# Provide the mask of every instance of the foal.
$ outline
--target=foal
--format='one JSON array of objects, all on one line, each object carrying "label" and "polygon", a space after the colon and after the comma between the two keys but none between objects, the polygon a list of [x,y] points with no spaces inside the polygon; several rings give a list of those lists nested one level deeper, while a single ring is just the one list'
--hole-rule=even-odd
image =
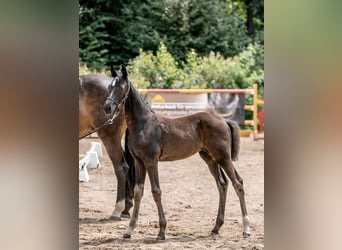
[{"label": "foal", "polygon": [[143,194],[146,170],[149,176],[153,197],[158,209],[160,230],[156,240],[165,240],[166,221],[162,205],[158,173],[158,161],[172,161],[186,158],[198,152],[202,158],[207,164],[211,173],[215,179],[219,193],[219,207],[215,225],[212,230],[212,234],[217,234],[224,221],[228,181],[225,172],[231,181],[240,201],[243,225],[243,236],[250,236],[249,221],[244,196],[243,182],[233,165],[232,160],[238,159],[239,145],[239,128],[234,122],[226,122],[220,117],[212,112],[201,112],[179,118],[172,119],[153,113],[128,79],[126,68],[122,64],[121,69],[122,75],[118,76],[112,66],[111,71],[113,80],[109,88],[109,95],[104,105],[104,113],[118,112],[119,107],[124,106],[125,117],[130,136],[128,145],[136,164],[136,180],[134,190],[134,204],[132,216],[124,238],[129,238],[137,223],[140,205]]}]

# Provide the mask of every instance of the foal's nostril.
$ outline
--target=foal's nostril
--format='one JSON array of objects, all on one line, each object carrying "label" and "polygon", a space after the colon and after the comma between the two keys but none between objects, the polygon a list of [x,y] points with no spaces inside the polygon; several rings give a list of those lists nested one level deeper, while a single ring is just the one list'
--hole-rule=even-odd
[{"label": "foal's nostril", "polygon": [[104,110],[106,114],[107,114],[111,113],[111,105],[105,104],[104,106]]}]

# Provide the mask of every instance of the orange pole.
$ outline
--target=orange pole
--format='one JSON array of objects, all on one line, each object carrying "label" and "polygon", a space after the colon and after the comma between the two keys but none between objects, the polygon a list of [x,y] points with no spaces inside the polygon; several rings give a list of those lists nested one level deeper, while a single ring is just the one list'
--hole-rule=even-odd
[{"label": "orange pole", "polygon": [[253,108],[255,108],[251,105],[245,105],[244,110],[253,111]]},{"label": "orange pole", "polygon": [[257,103],[261,105],[264,105],[264,100],[258,100],[258,102]]}]

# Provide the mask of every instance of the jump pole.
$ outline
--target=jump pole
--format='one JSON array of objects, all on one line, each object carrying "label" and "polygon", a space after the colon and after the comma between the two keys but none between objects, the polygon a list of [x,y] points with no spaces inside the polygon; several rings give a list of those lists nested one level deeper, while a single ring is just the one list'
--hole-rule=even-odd
[{"label": "jump pole", "polygon": [[251,111],[253,112],[253,120],[245,120],[243,125],[253,126],[252,134],[253,133],[254,140],[258,139],[258,105],[264,105],[264,100],[258,100],[258,84],[253,84],[253,89],[139,89],[139,92],[143,94],[150,94],[148,93],[155,94],[169,93],[180,94],[191,94],[214,93],[224,93],[241,94],[245,94],[253,95],[253,105],[245,105],[244,110]]}]

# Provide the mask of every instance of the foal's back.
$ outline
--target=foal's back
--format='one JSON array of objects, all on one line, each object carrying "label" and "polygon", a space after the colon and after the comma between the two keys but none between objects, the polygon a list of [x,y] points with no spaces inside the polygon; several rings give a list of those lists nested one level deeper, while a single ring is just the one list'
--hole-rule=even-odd
[{"label": "foal's back", "polygon": [[161,161],[168,161],[184,159],[198,152],[203,151],[209,152],[214,150],[216,151],[223,147],[224,151],[230,144],[230,139],[229,128],[224,120],[220,117],[212,112],[199,112],[191,115],[177,118],[169,118],[156,115],[152,120],[156,125],[153,133],[158,133],[157,137],[160,141],[161,153],[159,159]]}]

